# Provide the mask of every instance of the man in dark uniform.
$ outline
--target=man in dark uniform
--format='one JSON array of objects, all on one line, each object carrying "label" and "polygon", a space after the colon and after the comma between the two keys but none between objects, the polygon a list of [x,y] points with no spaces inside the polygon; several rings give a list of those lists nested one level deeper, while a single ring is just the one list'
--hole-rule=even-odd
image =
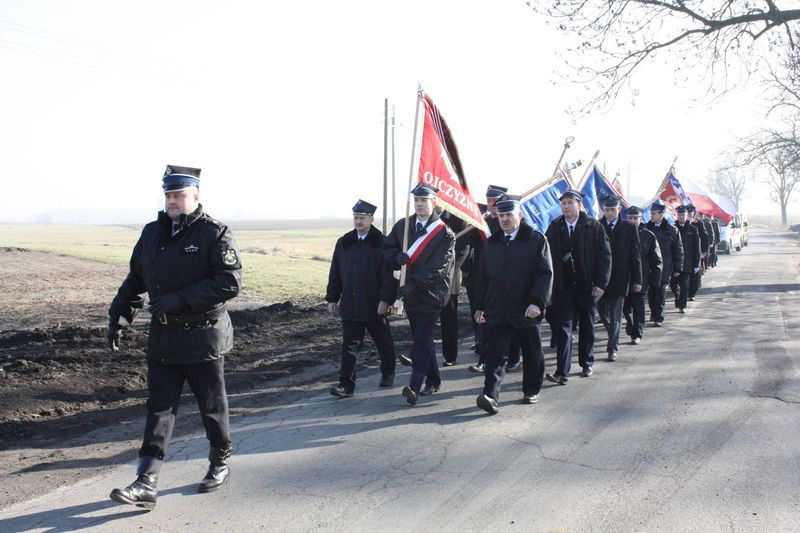
[{"label": "man in dark uniform", "polygon": [[[440,321],[441,327],[443,366],[453,366],[457,363],[458,349],[458,301],[461,289],[461,267],[470,252],[471,233],[478,234],[475,230],[457,237],[455,244],[455,259],[450,288],[450,293],[440,313]],[[456,236],[467,227],[467,223],[447,211],[442,210],[440,217]]]},{"label": "man in dark uniform", "polygon": [[607,235],[598,221],[591,218],[580,210],[582,194],[575,190],[569,189],[560,196],[562,215],[552,222],[545,233],[549,243],[554,276],[551,303],[547,310],[551,326],[555,329],[557,364],[554,374],[546,374],[547,380],[563,385],[567,384],[572,355],[573,319],[577,315],[579,323],[579,340],[578,347],[579,363],[583,370],[581,376],[588,377],[592,374],[595,316],[597,299],[602,296],[608,284],[611,271],[611,252]]},{"label": "man in dark uniform", "polygon": [[[486,210],[485,217],[491,235],[500,229],[496,205],[497,201],[503,199],[508,191],[507,187],[495,185],[488,185],[486,193]],[[476,373],[483,373],[485,369],[485,353],[487,343],[484,324],[475,323],[476,335],[475,351],[478,355],[478,363],[469,366],[469,371]],[[484,240],[479,231],[471,231],[470,236],[470,245],[473,251],[469,276],[476,280],[484,245]],[[476,285],[471,282],[467,287],[467,294],[470,301],[471,313],[472,317],[477,309],[474,304]]]},{"label": "man in dark uniform", "polygon": [[679,276],[683,266],[683,247],[680,234],[676,228],[664,219],[665,205],[656,202],[651,205],[651,220],[646,224],[646,228],[654,234],[658,240],[662,258],[662,273],[660,283],[651,285],[648,293],[649,307],[654,327],[661,327],[664,320],[664,314],[666,294],[666,288],[673,278]]},{"label": "man in dark uniform", "polygon": [[204,213],[199,200],[199,169],[169,165],[163,177],[166,209],[159,213],[157,220],[146,225],[132,253],[129,271],[109,309],[108,341],[113,352],[118,351],[121,338],[120,318],[125,317],[130,323],[143,301],[140,295],[146,291],[149,296],[151,319],[147,351],[148,379],[147,416],[143,442],[140,450],[136,481],[123,489],[114,489],[110,495],[113,500],[149,509],[156,505],[158,474],[162,466],[171,436],[184,382],[188,382],[195,396],[210,444],[210,468],[198,488],[201,493],[216,490],[229,480],[229,468],[226,462],[232,452],[227,399],[223,372],[224,356],[232,347],[234,331],[224,302],[237,295],[241,287],[241,262],[235,241],[228,227]]},{"label": "man in dark uniform", "polygon": [[712,216],[708,218],[711,225],[713,236],[713,246],[710,253],[710,267],[716,267],[718,260],[718,247],[720,243],[720,227],[719,223],[715,217]]},{"label": "man in dark uniform", "polygon": [[627,221],[638,227],[642,269],[642,288],[639,292],[630,291],[625,299],[623,309],[626,321],[626,332],[631,338],[632,344],[636,345],[640,343],[643,336],[645,317],[645,295],[648,294],[649,288],[661,282],[662,260],[659,243],[654,234],[648,230],[642,223],[642,210],[636,206],[631,206],[626,211]]},{"label": "man in dark uniform", "polygon": [[686,313],[687,302],[689,293],[689,285],[691,276],[696,275],[700,270],[701,252],[699,234],[697,228],[688,221],[688,210],[686,206],[681,205],[676,209],[677,214],[676,227],[680,234],[683,247],[683,263],[675,287],[677,290],[675,297],[675,304],[680,313]]},{"label": "man in dark uniform", "polygon": [[700,244],[701,254],[701,259],[700,268],[697,272],[692,274],[689,281],[688,301],[694,301],[697,292],[701,286],[702,282],[702,276],[705,270],[709,251],[710,241],[709,235],[705,226],[702,221],[701,215],[697,214],[696,207],[691,204],[687,206],[687,212],[690,223],[697,229]]},{"label": "man in dark uniform", "polygon": [[[426,395],[438,392],[441,382],[436,357],[433,334],[437,317],[449,296],[455,252],[455,238],[453,233],[434,211],[437,188],[421,183],[413,189],[415,214],[397,223],[384,241],[384,256],[391,267],[397,269],[406,264],[405,283],[400,286],[397,293],[402,300],[408,317],[413,341],[412,371],[409,386],[404,387],[402,394],[410,405],[416,404],[420,394]],[[409,249],[403,251],[406,223],[409,231]],[[427,381],[423,391],[423,381]]]},{"label": "man in dark uniform", "polygon": [[608,236],[612,254],[612,267],[610,280],[604,293],[598,302],[598,310],[600,318],[608,334],[606,351],[608,362],[617,360],[623,302],[629,291],[640,292],[642,288],[642,267],[638,231],[636,226],[620,218],[620,199],[613,195],[602,199],[604,215],[600,221]]},{"label": "man in dark uniform", "polygon": [[532,404],[537,402],[544,375],[544,358],[540,335],[540,323],[546,304],[549,300],[552,286],[552,269],[550,253],[546,238],[522,220],[518,200],[504,200],[497,203],[498,214],[501,230],[493,234],[487,241],[479,271],[478,288],[478,309],[473,317],[477,322],[486,324],[488,342],[484,388],[476,401],[477,406],[491,414],[498,413],[499,390],[505,373],[505,362],[511,348],[511,339],[515,337],[522,352],[523,380],[523,403]]},{"label": "man in dark uniform", "polygon": [[330,388],[329,393],[340,398],[353,396],[356,382],[356,361],[359,348],[363,341],[366,328],[376,345],[381,362],[381,376],[379,387],[391,387],[394,381],[396,360],[393,340],[386,316],[395,297],[396,282],[382,252],[383,235],[373,224],[376,206],[359,199],[352,209],[353,213],[354,229],[337,240],[330,268],[326,297],[329,312],[335,314],[338,310],[342,319],[343,339],[339,385]]}]

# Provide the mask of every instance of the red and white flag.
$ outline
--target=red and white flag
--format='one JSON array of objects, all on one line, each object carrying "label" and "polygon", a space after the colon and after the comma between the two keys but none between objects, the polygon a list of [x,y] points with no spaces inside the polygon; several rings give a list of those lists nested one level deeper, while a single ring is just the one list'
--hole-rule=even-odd
[{"label": "red and white flag", "polygon": [[422,134],[419,165],[417,181],[439,188],[437,205],[438,205],[469,224],[483,231],[486,236],[490,235],[488,226],[480,210],[467,185],[456,146],[448,126],[429,96],[423,91],[419,91],[420,104],[425,106],[422,118]]}]

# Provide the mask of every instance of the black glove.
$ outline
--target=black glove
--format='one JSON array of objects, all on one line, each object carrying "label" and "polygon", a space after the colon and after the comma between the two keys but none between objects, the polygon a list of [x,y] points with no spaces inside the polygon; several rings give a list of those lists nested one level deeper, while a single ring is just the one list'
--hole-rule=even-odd
[{"label": "black glove", "polygon": [[119,324],[119,316],[111,316],[109,322],[107,334],[108,345],[112,352],[117,352],[119,349],[122,337],[122,331],[123,327]]},{"label": "black glove", "polygon": [[174,313],[186,305],[186,302],[183,297],[176,293],[166,293],[168,294],[161,295],[150,301],[149,311],[154,317],[165,313]]},{"label": "black glove", "polygon": [[397,264],[401,266],[407,264],[409,261],[409,255],[403,252],[401,252],[396,255],[395,260]]},{"label": "black glove", "polygon": [[411,282],[407,281],[403,286],[399,286],[397,290],[397,299],[404,299],[408,296],[413,292],[413,286]]}]

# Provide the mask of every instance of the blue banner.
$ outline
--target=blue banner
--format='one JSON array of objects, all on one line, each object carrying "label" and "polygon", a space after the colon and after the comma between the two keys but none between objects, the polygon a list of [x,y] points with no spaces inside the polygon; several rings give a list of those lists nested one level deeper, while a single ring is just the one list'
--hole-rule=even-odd
[{"label": "blue banner", "polygon": [[562,177],[544,189],[529,198],[522,201],[520,206],[524,217],[529,224],[535,229],[543,233],[545,232],[551,222],[562,214],[561,210],[559,198],[571,185]]},{"label": "blue banner", "polygon": [[611,195],[619,197],[621,201],[622,210],[620,216],[624,218],[626,209],[631,205],[606,179],[595,165],[582,187],[580,192],[584,195],[583,204],[588,216],[597,219],[604,214],[599,203],[601,199]]}]

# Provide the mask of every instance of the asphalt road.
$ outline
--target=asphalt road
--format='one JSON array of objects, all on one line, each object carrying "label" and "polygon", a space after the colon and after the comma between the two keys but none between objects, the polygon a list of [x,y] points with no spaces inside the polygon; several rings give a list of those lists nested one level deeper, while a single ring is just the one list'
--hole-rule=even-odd
[{"label": "asphalt road", "polygon": [[[800,531],[800,242],[795,234],[753,232],[748,248],[720,259],[720,265],[705,276],[703,288],[685,316],[669,308],[664,329],[647,328],[641,346],[623,345],[617,363],[597,362],[591,379],[572,378],[567,386],[544,386],[538,405],[520,405],[520,373],[509,374],[497,416],[488,416],[474,406],[483,381],[465,370],[472,359],[464,348],[461,365],[443,370],[443,391],[409,408],[399,393],[409,376],[402,366],[395,389],[377,389],[377,374],[362,377],[355,398],[337,400],[326,394],[291,403],[265,416],[247,419],[235,426],[231,484],[214,494],[198,495],[195,486],[205,472],[206,440],[200,435],[174,443],[161,478],[158,505],[152,513],[108,501],[108,492],[134,479],[132,464],[49,495],[0,511],[0,531],[64,531],[86,528],[113,531],[250,531],[345,531]],[[546,351],[549,371],[554,365],[552,349]],[[598,331],[598,347],[606,339]]]}]

